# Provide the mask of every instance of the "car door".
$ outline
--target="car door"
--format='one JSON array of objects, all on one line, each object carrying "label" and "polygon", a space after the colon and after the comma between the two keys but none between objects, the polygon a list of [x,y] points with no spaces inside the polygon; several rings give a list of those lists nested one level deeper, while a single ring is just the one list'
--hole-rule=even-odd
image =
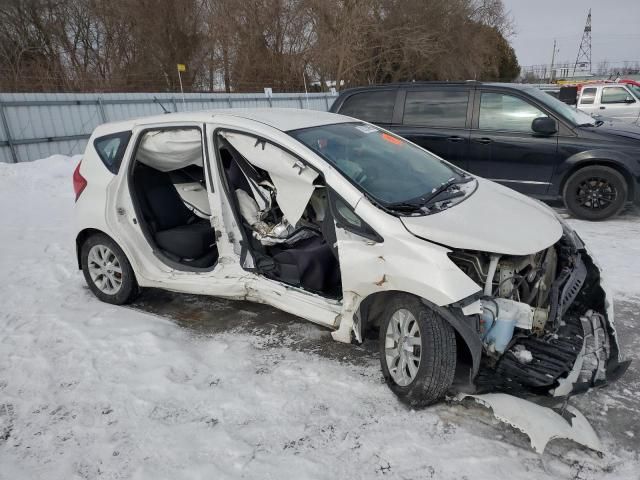
[{"label": "car door", "polygon": [[[188,194],[191,201],[198,192],[198,204],[202,210],[199,216],[207,217],[211,213],[218,215],[218,189],[212,184],[209,166],[208,150],[205,146],[204,125],[200,122],[168,122],[135,126],[132,132],[132,139],[124,157],[117,183],[109,187],[108,194],[114,207],[106,212],[108,223],[113,231],[119,232],[118,242],[136,265],[136,273],[140,282],[144,285],[171,289],[177,291],[236,297],[245,293],[245,287],[239,280],[239,276],[219,262],[209,268],[197,269],[180,266],[177,262],[167,262],[167,256],[160,251],[147,222],[144,218],[143,204],[134,186],[134,167],[141,162],[140,143],[146,136],[159,132],[181,130],[193,130],[199,132],[201,146],[202,166],[205,185],[200,184],[200,190],[191,189]],[[159,149],[157,158],[178,159],[186,157],[172,150]],[[154,168],[167,173],[172,170],[167,162],[161,168],[160,163]],[[180,182],[173,185],[182,198],[187,201],[180,191]],[[221,245],[219,251],[225,246]]]},{"label": "car door", "polygon": [[536,195],[544,195],[550,185],[552,174],[559,160],[557,133],[552,135],[539,135],[531,129],[532,122],[536,117],[550,116],[525,96],[516,93],[485,89],[476,91],[472,128],[470,136],[469,161],[468,168],[471,172],[505,185],[522,193]]},{"label": "car door", "polygon": [[[317,186],[313,183],[321,173],[297,150],[301,146],[284,132],[277,132],[275,137],[270,136],[268,130],[256,131],[252,129],[245,130],[236,126],[208,125],[212,183],[212,223],[218,235],[220,256],[224,271],[230,272],[236,282],[246,288],[242,298],[267,303],[285,311],[323,325],[333,327],[343,305],[338,299],[326,297],[305,289],[302,285],[292,285],[284,280],[267,277],[261,269],[269,270],[268,264],[274,265],[272,255],[278,244],[264,243],[270,250],[254,247],[260,240],[247,230],[248,217],[265,209],[272,202],[259,193],[264,180],[273,185],[274,200],[278,210],[289,225],[297,225]],[[268,177],[259,181],[248,173],[257,168]],[[233,155],[225,159],[225,151]],[[232,167],[234,161],[239,168]]]},{"label": "car door", "polygon": [[640,109],[640,104],[634,96],[625,86],[619,85],[608,85],[602,87],[598,112],[603,116],[616,120],[632,123],[637,120]]},{"label": "car door", "polygon": [[399,100],[400,105],[397,109],[396,117],[399,122],[392,125],[391,130],[463,169],[468,168],[467,159],[469,144],[471,109],[471,89],[464,86],[450,87],[412,88],[406,90]]}]

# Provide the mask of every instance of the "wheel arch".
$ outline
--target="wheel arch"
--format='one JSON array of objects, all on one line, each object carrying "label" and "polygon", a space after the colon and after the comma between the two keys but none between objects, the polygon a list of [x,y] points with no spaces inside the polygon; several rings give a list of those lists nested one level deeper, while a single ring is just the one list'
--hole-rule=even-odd
[{"label": "wheel arch", "polygon": [[[478,334],[470,321],[467,321],[460,311],[438,306],[431,302],[414,294],[398,290],[388,290],[380,292],[374,292],[363,299],[359,306],[358,312],[360,320],[361,338],[370,329],[380,326],[384,309],[390,297],[397,295],[409,295],[419,299],[424,305],[440,314],[452,327],[456,335],[457,345],[457,356],[456,379],[468,375],[469,383],[475,377],[479,369],[482,352],[482,343]],[[466,367],[471,367],[469,372],[464,371]],[[469,366],[469,359],[472,364]]]},{"label": "wheel arch", "polygon": [[129,259],[127,254],[122,247],[113,237],[102,230],[95,228],[90,227],[82,229],[77,235],[76,238],[76,258],[78,266],[78,269],[82,270],[82,265],[81,254],[82,246],[86,240],[95,234],[100,234],[105,236],[111,240],[123,250],[123,254],[127,257],[127,260],[131,263]]},{"label": "wheel arch", "polygon": [[564,197],[564,189],[567,182],[573,174],[584,168],[592,166],[603,166],[611,168],[615,170],[623,176],[627,184],[627,201],[633,201],[636,194],[636,185],[632,174],[623,162],[619,160],[615,160],[610,157],[593,158],[577,159],[573,161],[569,167],[562,173],[562,177],[559,186],[559,192],[560,196]]}]

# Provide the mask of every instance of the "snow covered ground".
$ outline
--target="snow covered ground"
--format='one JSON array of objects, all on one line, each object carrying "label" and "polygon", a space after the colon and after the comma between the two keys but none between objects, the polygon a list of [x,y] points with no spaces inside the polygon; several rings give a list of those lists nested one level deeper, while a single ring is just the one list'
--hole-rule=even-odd
[{"label": "snow covered ground", "polygon": [[[0,164],[0,449],[0,479],[186,478],[344,478],[461,479],[496,478],[528,479],[569,478],[638,479],[640,468],[640,382],[637,368],[640,331],[636,322],[640,307],[640,217],[632,212],[603,224],[571,221],[605,267],[610,285],[621,298],[618,318],[623,343],[637,363],[622,382],[571,401],[591,420],[606,446],[603,457],[567,441],[552,442],[543,456],[533,453],[525,436],[495,421],[487,410],[474,404],[444,404],[415,412],[400,404],[384,384],[372,349],[329,343],[327,331],[265,307],[189,296],[158,296],[151,292],[132,308],[114,307],[98,302],[88,290],[75,264],[73,246],[71,173],[78,160],[60,156],[18,165]],[[139,310],[165,312],[162,317]]]}]

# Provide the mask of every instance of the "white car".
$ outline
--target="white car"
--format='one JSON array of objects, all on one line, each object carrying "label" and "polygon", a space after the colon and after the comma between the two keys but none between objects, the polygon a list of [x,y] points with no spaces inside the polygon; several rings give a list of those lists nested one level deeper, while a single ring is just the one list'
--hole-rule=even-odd
[{"label": "white car", "polygon": [[143,287],[263,302],[332,329],[335,341],[360,342],[367,333],[379,331],[382,373],[392,390],[404,401],[417,407],[437,401],[449,391],[501,391],[563,395],[577,389],[599,385],[623,373],[629,363],[620,361],[611,305],[600,280],[600,273],[577,236],[542,204],[495,183],[473,176],[390,132],[343,115],[292,109],[235,110],[183,113],[101,125],[94,132],[74,176],[78,263],[93,294],[103,301],[119,305],[132,301]]},{"label": "white car", "polygon": [[577,101],[577,108],[591,115],[597,115],[619,121],[638,125],[640,121],[640,87],[634,85],[621,83],[604,83],[602,84],[587,84],[583,85],[581,90],[578,94]]}]

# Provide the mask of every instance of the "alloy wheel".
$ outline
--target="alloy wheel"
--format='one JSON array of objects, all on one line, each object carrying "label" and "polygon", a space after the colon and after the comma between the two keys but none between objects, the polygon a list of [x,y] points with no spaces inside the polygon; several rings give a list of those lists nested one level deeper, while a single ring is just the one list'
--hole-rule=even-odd
[{"label": "alloy wheel", "polygon": [[581,207],[592,210],[602,210],[608,208],[616,199],[618,195],[617,189],[607,179],[599,177],[591,177],[581,182],[577,189],[575,198]]},{"label": "alloy wheel", "polygon": [[416,376],[420,365],[422,344],[420,328],[414,315],[408,309],[398,309],[392,316],[388,324],[385,341],[385,354],[387,367],[391,376],[396,383],[401,386],[406,386],[412,383]]},{"label": "alloy wheel", "polygon": [[122,268],[116,255],[107,247],[103,245],[94,245],[90,250],[88,254],[88,261],[87,263],[90,276],[94,284],[99,290],[108,295],[114,295],[119,291],[122,285]]}]

